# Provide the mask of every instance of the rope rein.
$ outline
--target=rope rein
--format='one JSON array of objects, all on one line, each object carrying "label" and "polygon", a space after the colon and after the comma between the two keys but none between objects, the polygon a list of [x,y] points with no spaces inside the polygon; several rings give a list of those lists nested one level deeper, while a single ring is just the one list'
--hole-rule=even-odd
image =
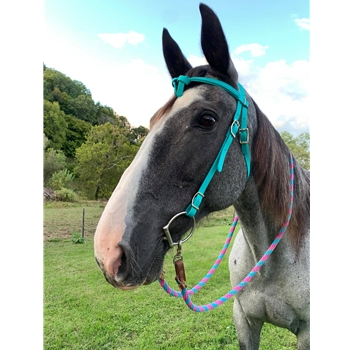
[{"label": "rope rein", "polygon": [[[246,286],[263,266],[273,252],[285,233],[290,221],[292,213],[294,194],[294,164],[292,155],[290,152],[290,202],[288,215],[277,236],[268,249],[249,273],[239,284],[226,294],[220,298],[206,305],[195,305],[189,297],[199,291],[209,280],[213,275],[221,262],[226,252],[231,240],[238,221],[238,216],[235,216],[227,237],[222,249],[220,253],[212,267],[201,281],[191,289],[187,290],[185,282],[186,281],[180,280],[178,276],[175,279],[179,286],[181,291],[177,291],[171,288],[162,277],[158,279],[159,282],[162,287],[170,296],[177,297],[182,297],[187,306],[194,312],[203,312],[211,310],[218,307],[231,298]],[[174,265],[177,262],[175,258],[182,260],[182,256],[177,255],[174,259]]]}]

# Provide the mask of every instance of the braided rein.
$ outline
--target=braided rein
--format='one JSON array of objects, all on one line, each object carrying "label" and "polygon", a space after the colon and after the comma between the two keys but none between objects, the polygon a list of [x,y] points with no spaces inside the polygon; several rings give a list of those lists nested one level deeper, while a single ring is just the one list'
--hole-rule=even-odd
[{"label": "braided rein", "polygon": [[288,215],[286,220],[276,237],[268,249],[249,273],[239,284],[226,294],[218,299],[206,305],[197,305],[192,302],[190,295],[192,295],[199,291],[209,280],[213,275],[224,257],[231,240],[238,221],[238,216],[235,217],[231,226],[229,232],[222,249],[216,260],[211,268],[202,280],[195,286],[191,289],[187,291],[186,282],[184,277],[184,266],[180,279],[176,263],[180,261],[182,264],[182,256],[176,255],[174,258],[174,262],[177,275],[175,279],[180,289],[180,291],[173,290],[162,277],[158,279],[159,282],[162,287],[170,296],[177,297],[182,297],[187,306],[194,312],[203,312],[215,309],[234,296],[248,284],[269,258],[282,238],[289,224],[292,213],[294,194],[294,164],[292,155],[290,152],[290,202]]}]

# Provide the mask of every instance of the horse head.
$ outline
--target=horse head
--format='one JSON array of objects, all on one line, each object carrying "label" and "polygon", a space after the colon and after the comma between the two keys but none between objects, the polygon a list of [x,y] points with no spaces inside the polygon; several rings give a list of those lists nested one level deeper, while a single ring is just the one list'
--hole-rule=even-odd
[{"label": "horse head", "polygon": [[[178,213],[183,212],[198,191],[221,148],[231,124],[238,104],[236,99],[219,86],[193,82],[185,86],[179,98],[175,95],[152,117],[150,130],[134,160],[124,173],[106,206],[97,227],[94,240],[95,257],[108,282],[120,289],[132,289],[157,280],[161,273],[164,257],[170,246],[164,235],[163,227]],[[201,36],[201,46],[208,64],[196,67],[192,67],[166,29],[162,30],[163,53],[168,70],[172,78],[181,76],[210,78],[226,83],[235,90],[239,89],[238,74],[230,57],[228,46],[220,21],[214,12],[207,5],[200,4],[200,10],[202,19]],[[241,194],[250,178],[239,138],[237,134],[227,152],[222,170],[216,173],[209,185],[195,216],[199,220],[212,212],[229,207]],[[180,215],[172,222],[170,231],[172,240],[176,242],[191,228],[193,221],[191,217]],[[248,94],[248,124],[250,136],[246,146],[250,149],[257,123],[254,104]]]}]

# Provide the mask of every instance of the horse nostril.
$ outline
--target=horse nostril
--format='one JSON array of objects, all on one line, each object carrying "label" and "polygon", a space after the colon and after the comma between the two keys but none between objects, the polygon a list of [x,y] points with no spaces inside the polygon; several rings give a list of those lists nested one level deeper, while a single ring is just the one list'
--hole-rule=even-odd
[{"label": "horse nostril", "polygon": [[108,255],[108,256],[105,262],[105,268],[108,274],[113,277],[118,281],[122,280],[126,277],[127,271],[126,257],[124,251],[120,246],[116,246],[114,249],[110,249]]},{"label": "horse nostril", "polygon": [[127,265],[127,261],[125,252],[122,250],[123,252],[121,258],[121,262],[120,264],[116,275],[115,278],[118,282],[124,281],[126,277],[128,272]]}]

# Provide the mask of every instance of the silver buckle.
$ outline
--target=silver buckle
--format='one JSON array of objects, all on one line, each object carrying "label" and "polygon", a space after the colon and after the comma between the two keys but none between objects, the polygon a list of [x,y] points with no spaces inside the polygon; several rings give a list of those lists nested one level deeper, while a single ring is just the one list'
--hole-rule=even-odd
[{"label": "silver buckle", "polygon": [[196,200],[197,195],[199,195],[203,198],[204,198],[204,194],[200,193],[202,192],[197,192],[193,197],[192,199],[191,206],[197,210],[199,210],[199,207],[195,206],[194,204],[195,198]]},{"label": "silver buckle", "polygon": [[243,129],[239,129],[239,133],[246,131],[247,133],[247,139],[246,141],[242,141],[240,137],[240,144],[247,144],[249,141],[249,128],[241,128]]},{"label": "silver buckle", "polygon": [[236,138],[236,134],[233,133],[232,129],[235,123],[236,125],[237,123],[238,129],[240,126],[240,124],[238,120],[234,119],[232,125],[231,123],[230,131],[231,135],[235,138]]}]

